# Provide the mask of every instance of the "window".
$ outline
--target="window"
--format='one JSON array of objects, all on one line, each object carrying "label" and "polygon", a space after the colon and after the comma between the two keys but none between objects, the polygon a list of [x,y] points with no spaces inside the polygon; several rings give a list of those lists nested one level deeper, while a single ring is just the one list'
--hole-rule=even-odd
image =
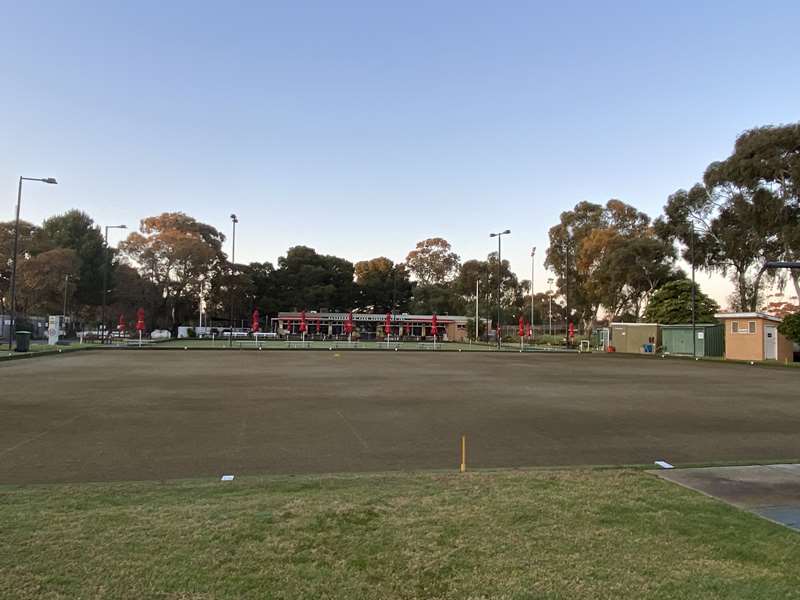
[{"label": "window", "polygon": [[752,334],[756,334],[756,322],[754,321],[749,321],[748,324],[748,332]]},{"label": "window", "polygon": [[734,333],[738,333],[738,322],[736,321],[731,321],[731,332]]}]

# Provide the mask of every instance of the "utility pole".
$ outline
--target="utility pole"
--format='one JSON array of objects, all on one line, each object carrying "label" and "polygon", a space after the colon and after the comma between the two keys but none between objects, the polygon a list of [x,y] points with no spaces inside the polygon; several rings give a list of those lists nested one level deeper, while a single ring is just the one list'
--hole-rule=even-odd
[{"label": "utility pole", "polygon": [[531,252],[531,277],[530,284],[531,306],[531,317],[530,322],[531,334],[531,338],[533,337],[534,315],[534,269],[536,248],[534,245]]},{"label": "utility pole", "polygon": [[67,298],[68,294],[69,274],[65,274],[64,294],[63,313],[64,319],[66,322],[67,310]]},{"label": "utility pole", "polygon": [[551,336],[553,335],[552,316],[552,295],[553,297],[552,285],[554,281],[552,278],[548,278],[547,282],[549,287],[548,293],[549,305],[548,318],[549,316],[549,335]]},{"label": "utility pole", "polygon": [[18,194],[18,198],[16,208],[12,260],[12,269],[10,287],[11,303],[10,310],[10,322],[8,346],[9,352],[12,348],[12,344],[15,340],[16,335],[16,279],[19,233],[19,229],[21,202],[23,185],[23,181],[37,181],[53,185],[58,183],[55,178],[39,178],[19,177]]},{"label": "utility pole", "polygon": [[695,274],[695,263],[694,244],[695,232],[694,221],[691,222],[690,242],[691,268],[692,273],[691,276],[692,281],[691,286],[691,313],[692,327],[693,349],[693,357],[696,357],[696,297]]},{"label": "utility pole", "polygon": [[480,280],[478,277],[476,280],[476,289],[475,312],[475,338],[477,343],[479,336],[479,286]]},{"label": "utility pole", "polygon": [[506,235],[512,232],[508,229],[505,230],[497,233],[491,233],[490,237],[498,237],[498,252],[497,281],[497,315],[496,334],[498,349],[501,348],[501,287],[501,268],[502,264],[501,251],[501,239],[503,235]]},{"label": "utility pole", "polygon": [[238,223],[238,219],[235,214],[231,214],[230,216],[232,223],[232,242],[231,265],[231,280],[229,293],[230,311],[230,317],[229,321],[230,325],[229,340],[229,347],[232,347],[234,323],[234,312],[233,303],[234,295],[233,293],[234,283],[233,279],[235,266],[235,251],[236,229],[236,224]]},{"label": "utility pole", "polygon": [[106,323],[106,297],[108,284],[107,281],[107,274],[109,258],[108,253],[108,233],[109,229],[127,229],[126,225],[118,225],[116,226],[105,226],[104,247],[104,257],[102,273],[102,281],[103,285],[102,296],[101,324],[103,328],[101,338],[101,343],[105,343],[107,330]]}]

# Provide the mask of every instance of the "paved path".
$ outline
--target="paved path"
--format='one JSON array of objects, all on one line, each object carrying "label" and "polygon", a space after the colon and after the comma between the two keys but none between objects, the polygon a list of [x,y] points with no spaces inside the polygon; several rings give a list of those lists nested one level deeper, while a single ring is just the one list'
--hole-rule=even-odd
[{"label": "paved path", "polygon": [[661,477],[749,511],[768,519],[800,531],[800,464],[777,464],[775,465],[761,465],[667,470],[657,472]]}]

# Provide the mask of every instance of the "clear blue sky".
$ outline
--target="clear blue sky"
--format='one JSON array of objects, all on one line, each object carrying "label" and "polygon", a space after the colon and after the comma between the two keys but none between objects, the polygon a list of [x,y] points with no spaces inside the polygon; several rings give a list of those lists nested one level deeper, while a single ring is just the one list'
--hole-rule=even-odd
[{"label": "clear blue sky", "polygon": [[672,190],[693,185],[709,162],[727,156],[738,133],[756,125],[800,120],[797,36],[800,6],[796,1],[638,2],[429,2],[4,2],[0,24],[0,191],[0,219],[12,218],[18,175],[58,177],[60,186],[28,185],[22,215],[32,222],[73,207],[87,211],[98,223],[137,226],[140,218],[165,211],[184,211],[229,233],[229,213],[239,214],[237,261],[274,260],[291,245],[304,244],[354,261],[384,255],[400,261],[419,239],[444,236],[464,259],[484,256],[494,248],[488,232],[511,227],[503,252],[522,279],[530,276],[530,246],[538,246],[537,288],[547,279],[542,263],[548,228],[576,202],[620,198],[655,216]]}]

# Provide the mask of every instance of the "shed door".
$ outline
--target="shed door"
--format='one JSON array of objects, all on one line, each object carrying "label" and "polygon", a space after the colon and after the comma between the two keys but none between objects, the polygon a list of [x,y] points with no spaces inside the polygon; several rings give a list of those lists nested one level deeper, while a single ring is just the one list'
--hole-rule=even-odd
[{"label": "shed door", "polygon": [[765,359],[770,360],[777,360],[777,329],[773,326],[765,326],[764,330],[765,332]]}]

